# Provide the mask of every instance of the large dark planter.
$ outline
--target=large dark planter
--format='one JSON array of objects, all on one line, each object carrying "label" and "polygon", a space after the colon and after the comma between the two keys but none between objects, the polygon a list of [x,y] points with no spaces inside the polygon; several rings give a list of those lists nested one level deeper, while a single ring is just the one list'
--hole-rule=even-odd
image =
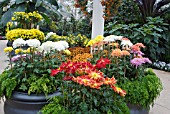
[{"label": "large dark planter", "polygon": [[138,105],[136,105],[128,103],[127,106],[129,107],[130,113],[131,114],[149,114],[149,111],[146,109]]},{"label": "large dark planter", "polygon": [[41,109],[44,105],[48,104],[47,99],[48,98],[55,96],[56,96],[60,95],[59,91],[52,94],[50,94],[46,97],[42,94],[38,95],[34,94],[29,95],[26,93],[18,92],[14,92],[11,98],[6,100],[4,104],[4,110],[5,114],[37,114]]}]

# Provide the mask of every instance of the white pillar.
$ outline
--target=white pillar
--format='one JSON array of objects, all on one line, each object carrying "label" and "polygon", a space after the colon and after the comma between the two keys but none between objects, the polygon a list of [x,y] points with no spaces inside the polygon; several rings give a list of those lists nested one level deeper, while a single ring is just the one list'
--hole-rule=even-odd
[{"label": "white pillar", "polygon": [[92,23],[92,34],[91,38],[93,39],[94,38],[98,35],[103,35],[104,33],[104,23],[103,12],[103,8],[101,4],[101,1],[99,0],[93,0],[93,8]]}]

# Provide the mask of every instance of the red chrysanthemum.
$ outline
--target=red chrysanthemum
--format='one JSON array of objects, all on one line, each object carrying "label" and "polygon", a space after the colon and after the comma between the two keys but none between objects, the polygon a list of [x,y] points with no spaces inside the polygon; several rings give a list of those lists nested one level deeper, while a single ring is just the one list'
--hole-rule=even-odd
[{"label": "red chrysanthemum", "polygon": [[102,58],[98,60],[97,61],[97,62],[95,66],[95,68],[99,69],[106,68],[106,65],[111,63],[111,61],[107,58]]}]

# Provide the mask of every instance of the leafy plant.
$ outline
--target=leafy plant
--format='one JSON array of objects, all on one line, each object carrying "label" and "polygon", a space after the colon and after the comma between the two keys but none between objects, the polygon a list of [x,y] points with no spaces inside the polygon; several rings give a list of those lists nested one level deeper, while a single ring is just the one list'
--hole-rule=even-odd
[{"label": "leafy plant", "polygon": [[[131,0],[122,0],[122,2],[119,8],[118,7],[118,12],[114,17],[112,20],[116,21],[116,23],[127,23],[125,24],[129,23],[133,22],[133,23],[142,21],[141,20],[141,18],[140,11],[135,1]],[[110,20],[109,22],[111,22]]]},{"label": "leafy plant", "polygon": [[[68,43],[64,41],[56,42],[45,42],[40,45],[40,41],[36,39],[32,39],[25,41],[22,39],[18,39],[13,42],[13,49],[12,47],[8,47],[4,49],[4,52],[8,55],[9,59],[9,65],[6,70],[2,75],[0,79],[1,92],[0,97],[6,96],[9,98],[11,95],[12,91],[18,91],[25,92],[29,94],[33,93],[37,94],[41,94],[43,93],[46,95],[50,93],[52,93],[56,91],[59,84],[57,80],[60,79],[60,76],[56,77],[51,77],[50,74],[50,69],[56,68],[60,65],[62,61],[65,61],[65,55],[63,51],[67,48],[68,48]],[[22,49],[23,46],[26,46],[24,45],[31,46],[27,49]],[[11,53],[14,49],[16,55],[12,57]]]},{"label": "leafy plant", "polygon": [[139,41],[146,45],[147,48],[144,51],[146,55],[147,55],[153,60],[161,59],[165,54],[165,50],[169,50],[169,44],[168,46],[169,38],[169,33],[170,33],[168,29],[168,24],[166,23],[163,22],[165,21],[161,18],[159,17],[151,18],[153,17],[148,17],[147,19],[147,23],[143,24],[142,25],[138,23],[126,24],[117,24],[109,23],[105,29],[107,29],[106,30],[105,34],[108,35],[108,34],[121,35],[125,37],[126,37],[130,38],[133,42],[137,43]]},{"label": "leafy plant", "polygon": [[155,103],[153,102],[160,93],[162,89],[162,84],[159,78],[153,73],[152,69],[147,69],[146,73],[145,71],[145,76],[143,78],[135,80],[124,79],[119,82],[120,87],[121,87],[127,91],[127,95],[125,96],[126,102],[134,104],[142,105],[141,106],[146,108],[149,109],[151,104],[153,105]]},{"label": "leafy plant", "polygon": [[[116,81],[114,77],[110,78],[106,77],[106,79],[101,71],[96,68],[103,66],[102,63],[97,62],[96,66],[93,66],[91,63],[87,62],[64,62],[66,63],[62,63],[60,67],[51,71],[51,76],[59,76],[56,74],[64,72],[63,76],[63,80],[59,89],[62,93],[61,100],[60,102],[69,112],[79,114],[77,113],[94,114],[111,113],[115,113],[124,114],[122,113],[129,114],[128,109],[126,105],[123,101],[123,98],[120,98],[120,96],[125,96],[126,93],[120,88],[116,87],[115,82],[116,84]],[[117,94],[117,93],[121,95],[117,95]]]},{"label": "leafy plant", "polygon": [[71,114],[58,102],[60,101],[58,97],[54,97],[50,99],[49,100],[48,102],[50,103],[48,105],[44,106],[38,114],[42,114],[40,113],[45,114],[59,114],[57,113],[64,114]]},{"label": "leafy plant", "polygon": [[169,0],[158,0],[160,1],[154,0],[136,0],[136,4],[137,3],[140,10],[142,14],[144,22],[145,20],[146,22],[147,17],[154,17],[159,16],[165,13],[165,12],[169,12],[170,10],[170,6],[164,7],[165,6],[169,4],[170,2]]},{"label": "leafy plant", "polygon": [[[50,18],[51,20],[54,14],[56,19],[57,16],[59,20],[60,19],[60,15],[61,16],[59,12],[57,11],[59,7],[57,1],[49,0],[15,0],[11,2],[10,0],[3,0],[0,5],[0,9],[1,9],[3,15],[2,16],[0,24],[4,26],[5,26],[7,22],[9,22],[14,12],[29,12],[38,11],[43,17],[47,22],[50,22]],[[7,10],[6,11],[3,11],[3,10],[3,8]],[[7,8],[7,6],[10,6],[10,8]]]},{"label": "leafy plant", "polygon": [[8,74],[12,71],[5,71],[1,74],[0,75],[0,83],[1,87],[0,92],[0,96],[3,96],[4,94],[5,93],[8,99],[11,95],[12,93],[12,92],[15,88],[17,84],[17,81],[15,77],[11,78],[8,78]]}]

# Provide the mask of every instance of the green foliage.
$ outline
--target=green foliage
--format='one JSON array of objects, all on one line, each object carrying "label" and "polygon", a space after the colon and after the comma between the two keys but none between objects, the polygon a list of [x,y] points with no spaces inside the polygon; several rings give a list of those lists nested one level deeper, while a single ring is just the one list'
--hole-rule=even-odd
[{"label": "green foliage", "polygon": [[127,23],[125,24],[132,22],[139,22],[141,18],[140,17],[140,10],[139,10],[137,5],[135,1],[131,0],[122,0],[122,3],[118,10],[119,13],[116,14],[113,19],[114,20],[118,23]]},{"label": "green foliage", "polygon": [[0,91],[0,97],[3,97],[4,95],[8,98],[11,96],[12,92],[16,87],[17,85],[17,81],[15,77],[9,78],[8,79],[8,74],[12,71],[5,71],[1,74],[0,75],[0,88],[1,86]]},{"label": "green foliage", "polygon": [[162,84],[159,78],[155,75],[151,69],[147,69],[145,73],[146,74],[143,78],[139,79],[131,80],[127,79],[123,79],[119,84],[121,87],[121,88],[125,89],[127,93],[125,97],[127,103],[128,102],[133,104],[137,104],[140,105],[145,108],[149,109],[151,104],[152,106],[154,103],[154,101],[160,93],[162,89]]},{"label": "green foliage", "polygon": [[144,51],[146,55],[147,55],[153,60],[161,59],[165,54],[166,50],[169,50],[169,45],[167,44],[169,41],[169,35],[170,33],[168,29],[168,24],[166,23],[163,22],[165,21],[161,18],[159,17],[151,18],[153,17],[148,17],[146,23],[141,25],[142,24],[137,23],[125,24],[119,24],[109,23],[105,29],[106,30],[105,34],[107,35],[110,34],[119,35],[130,38],[132,41],[132,42],[136,43],[140,41],[142,43],[146,46],[146,49]]},{"label": "green foliage", "polygon": [[35,49],[37,48],[33,47],[31,47],[26,50],[21,52],[17,55],[12,58],[11,53],[7,52],[6,52],[9,57],[9,66],[7,67],[8,71],[4,73],[0,74],[3,75],[0,77],[1,91],[0,97],[3,97],[3,95],[9,97],[14,90],[24,92],[29,94],[33,93],[38,94],[43,94],[48,95],[46,94],[52,93],[56,91],[59,84],[58,79],[61,79],[60,74],[58,77],[54,77],[50,76],[51,72],[51,69],[58,68],[59,65],[64,61],[65,61],[65,56],[60,50],[60,52],[56,50],[50,50],[50,52],[42,52]]},{"label": "green foliage", "polygon": [[73,82],[68,81],[64,81],[60,89],[61,92],[62,90],[63,96],[61,96],[60,103],[72,114],[101,114],[105,113],[110,114],[129,114],[129,110],[125,102],[123,102],[123,98],[122,98],[115,93],[110,87],[103,87],[99,89],[94,89],[77,84]]},{"label": "green foliage", "polygon": [[154,0],[136,0],[136,4],[137,3],[142,15],[144,21],[146,21],[147,17],[154,17],[163,15],[165,12],[169,12],[170,10],[170,5],[168,5],[170,2],[169,0],[158,0],[160,1]]},{"label": "green foliage", "polygon": [[54,97],[50,99],[49,100],[50,103],[42,108],[40,112],[37,114],[42,114],[40,113],[45,114],[70,114],[59,102],[59,101],[58,97]]},{"label": "green foliage", "polygon": [[[28,0],[14,0],[12,5],[10,1],[11,0],[5,0],[1,2],[0,7],[1,10],[0,11],[3,11],[2,13],[3,14],[1,20],[0,24],[3,26],[5,26],[7,22],[9,22],[14,12],[20,12],[18,11],[27,12],[39,11],[39,13],[41,13],[44,19],[48,22],[51,22],[48,20],[52,19],[53,21],[54,14],[56,19],[56,16],[59,20],[61,16],[61,14],[57,11],[59,7],[57,1],[47,0],[30,0],[32,1]],[[11,7],[5,11],[2,10],[4,9],[2,8],[7,7],[7,5]]]},{"label": "green foliage", "polygon": [[57,86],[57,82],[56,78],[52,77],[50,77],[47,75],[48,76],[39,77],[41,78],[34,76],[35,77],[30,77],[28,80],[29,87],[28,94],[33,93],[39,94],[43,92],[44,92],[45,95],[54,91],[56,91]]}]

